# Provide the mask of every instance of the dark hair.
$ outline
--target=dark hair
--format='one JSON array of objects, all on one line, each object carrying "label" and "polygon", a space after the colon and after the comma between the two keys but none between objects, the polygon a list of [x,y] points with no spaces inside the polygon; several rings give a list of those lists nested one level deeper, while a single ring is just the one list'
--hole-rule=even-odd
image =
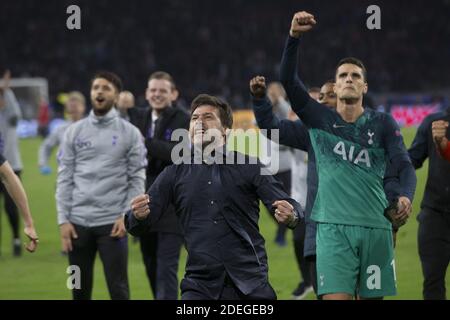
[{"label": "dark hair", "polygon": [[[340,60],[336,68],[336,72],[339,67],[344,64],[352,64],[357,66],[362,69],[363,77],[364,77],[364,81],[367,82],[367,71],[364,65],[361,60],[358,59],[353,57],[347,57]],[[333,82],[334,84],[334,81]]]},{"label": "dark hair", "polygon": [[322,84],[324,85],[329,84],[333,84],[334,85],[335,84],[335,80],[333,79],[329,79]]},{"label": "dark hair", "polygon": [[91,81],[91,86],[95,79],[101,78],[111,82],[116,89],[119,94],[122,91],[123,87],[122,82],[119,76],[114,73],[107,71],[98,71],[94,76]]},{"label": "dark hair", "polygon": [[308,93],[315,93],[313,92],[318,93],[320,92],[320,88],[316,87],[312,87],[308,89]]},{"label": "dark hair", "polygon": [[153,79],[162,80],[166,80],[170,82],[172,88],[171,88],[172,90],[176,89],[176,85],[174,80],[172,76],[168,73],[163,71],[157,71],[153,73],[152,73],[149,78],[148,81],[152,80]]},{"label": "dark hair", "polygon": [[217,108],[219,111],[219,115],[222,125],[227,128],[231,129],[233,124],[233,117],[232,110],[229,104],[217,97],[206,94],[200,94],[192,101],[191,106],[191,117],[195,110],[199,107],[204,105],[208,105]]}]

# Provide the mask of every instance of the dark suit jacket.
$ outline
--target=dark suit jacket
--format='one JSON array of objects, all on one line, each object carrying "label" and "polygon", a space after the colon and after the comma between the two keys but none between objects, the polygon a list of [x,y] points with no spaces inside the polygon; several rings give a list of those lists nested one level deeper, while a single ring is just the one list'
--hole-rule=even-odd
[{"label": "dark suit jacket", "polygon": [[[281,183],[271,175],[262,175],[260,164],[246,156],[245,164],[184,164],[168,166],[160,175],[149,190],[150,202],[150,216],[139,222],[130,211],[125,217],[125,224],[129,234],[140,235],[161,219],[169,202],[174,204],[182,227],[188,256],[185,277],[181,285],[182,291],[199,290],[214,299],[218,298],[224,283],[225,274],[229,276],[242,293],[249,294],[257,287],[268,282],[268,273],[267,257],[264,245],[264,239],[260,233],[258,225],[260,199],[273,215],[272,203],[277,200],[287,200],[293,205],[299,216],[303,218],[303,212],[298,203],[288,197]],[[238,153],[230,152],[228,156],[236,158]]]},{"label": "dark suit jacket", "polygon": [[[450,195],[450,163],[441,156],[438,151],[432,135],[432,122],[440,120],[450,121],[450,108],[427,116],[419,127],[410,149],[408,151],[413,164],[416,169],[421,168],[426,159],[429,158],[428,175],[422,202],[420,208],[427,208],[439,212],[450,214],[450,207],[449,203]],[[450,137],[450,129],[447,129],[447,137]]]},{"label": "dark suit jacket", "polygon": [[[150,187],[164,168],[172,164],[171,157],[172,148],[179,142],[171,142],[171,135],[174,130],[182,128],[188,130],[190,118],[187,112],[177,107],[166,107],[157,120],[153,136],[149,135],[152,129],[152,108],[147,108],[133,108],[128,111],[130,122],[136,126],[141,132],[145,139],[145,144],[147,149],[148,165],[146,172],[147,176],[147,180],[146,184],[148,189]],[[159,231],[176,233],[180,234],[181,232],[173,207],[174,206],[170,206],[162,219],[157,224],[153,225],[151,231]]]}]

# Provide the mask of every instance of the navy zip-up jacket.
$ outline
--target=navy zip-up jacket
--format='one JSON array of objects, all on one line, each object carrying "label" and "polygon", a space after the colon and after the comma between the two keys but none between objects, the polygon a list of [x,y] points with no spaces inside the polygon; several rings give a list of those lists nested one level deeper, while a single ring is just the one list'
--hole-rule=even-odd
[{"label": "navy zip-up jacket", "polygon": [[[270,212],[274,214],[273,202],[277,200],[286,200],[293,205],[299,217],[303,218],[303,212],[299,204],[290,198],[283,188],[281,183],[271,175],[261,175],[262,166],[254,159],[236,152],[228,152],[226,158],[235,160],[233,165],[228,161],[223,164],[212,163],[171,165],[163,171],[149,189],[150,203],[150,215],[140,222],[129,211],[125,217],[125,225],[130,234],[139,235],[158,223],[169,204],[173,203],[183,230],[188,257],[185,276],[181,284],[182,292],[194,288],[208,294],[211,299],[218,299],[223,287],[225,277],[227,274],[243,294],[249,294],[257,287],[268,282],[268,271],[267,256],[264,245],[264,239],[260,233],[258,225],[259,215],[259,200],[261,200]],[[241,165],[236,159],[245,159]]]}]

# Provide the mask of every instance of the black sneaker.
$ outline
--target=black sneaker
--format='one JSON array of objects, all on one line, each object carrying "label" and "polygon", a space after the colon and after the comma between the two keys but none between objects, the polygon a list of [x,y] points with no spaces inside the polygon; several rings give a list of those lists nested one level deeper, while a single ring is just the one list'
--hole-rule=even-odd
[{"label": "black sneaker", "polygon": [[306,286],[304,282],[301,282],[298,287],[293,291],[292,295],[293,295],[292,299],[295,300],[302,300],[306,297],[308,293],[313,292],[313,288],[310,284],[310,286]]},{"label": "black sneaker", "polygon": [[20,257],[22,253],[22,245],[20,239],[14,239],[13,242],[13,255],[16,257]]}]

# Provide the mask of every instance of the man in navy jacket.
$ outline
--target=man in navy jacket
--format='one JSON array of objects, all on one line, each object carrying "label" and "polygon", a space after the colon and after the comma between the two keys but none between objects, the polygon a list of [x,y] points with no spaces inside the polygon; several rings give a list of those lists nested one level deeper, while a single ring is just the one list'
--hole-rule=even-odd
[{"label": "man in navy jacket", "polygon": [[[276,295],[268,281],[268,267],[264,241],[258,226],[260,198],[280,223],[284,223],[293,229],[303,214],[299,204],[290,198],[283,189],[282,184],[271,175],[265,175],[262,167],[256,160],[235,152],[227,152],[225,146],[227,132],[232,126],[232,114],[230,106],[216,97],[201,94],[191,104],[190,138],[192,142],[193,156],[187,155],[181,164],[169,166],[161,173],[146,194],[136,197],[131,203],[132,208],[125,217],[125,223],[128,231],[135,236],[145,232],[160,220],[168,204],[173,203],[183,230],[188,257],[185,276],[181,284],[182,299],[275,299]],[[211,132],[216,133],[212,138]]]}]

